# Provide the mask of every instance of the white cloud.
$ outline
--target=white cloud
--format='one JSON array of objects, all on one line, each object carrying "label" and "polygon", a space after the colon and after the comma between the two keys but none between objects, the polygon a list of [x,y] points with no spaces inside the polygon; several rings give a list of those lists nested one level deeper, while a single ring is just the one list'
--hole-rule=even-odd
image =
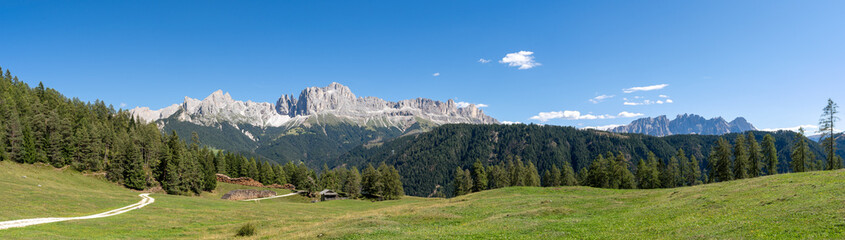
[{"label": "white cloud", "polygon": [[475,103],[463,102],[456,102],[457,107],[460,108],[468,107],[470,105],[474,105],[478,108],[482,108],[490,106],[489,105],[481,103],[473,104]]},{"label": "white cloud", "polygon": [[517,124],[521,124],[521,122],[504,121],[503,121],[499,123],[502,123],[500,124],[508,125]]},{"label": "white cloud", "polygon": [[581,128],[583,129],[592,129],[605,131],[611,129],[621,126],[625,126],[624,125],[614,124],[610,124],[612,125],[596,126],[589,126]]},{"label": "white cloud", "polygon": [[492,60],[481,58],[477,61],[483,64],[488,63]]},{"label": "white cloud", "polygon": [[641,113],[632,113],[625,111],[622,112],[620,112],[617,116],[622,118],[626,118],[639,117],[645,115]]},{"label": "white cloud", "polygon": [[660,98],[668,98],[668,96],[666,95],[659,95]]},{"label": "white cloud", "polygon": [[518,66],[520,70],[528,69],[542,65],[534,60],[533,52],[529,51],[520,51],[515,53],[509,53],[503,58],[499,62],[504,64],[508,64],[508,66],[514,67]]},{"label": "white cloud", "polygon": [[804,132],[811,132],[807,129],[818,129],[818,126],[814,125],[806,124],[808,125],[801,125],[792,127],[778,128],[771,128],[761,129],[761,131],[766,131],[773,132],[783,130],[788,131],[792,131],[796,132],[800,129],[798,128],[802,128],[806,131]]},{"label": "white cloud", "polygon": [[552,119],[582,120],[610,119],[619,118],[628,118],[632,117],[643,116],[643,114],[639,113],[621,112],[615,116],[606,114],[604,115],[600,115],[586,114],[582,115],[579,111],[574,111],[564,110],[566,111],[542,112],[538,113],[538,115],[532,117],[529,119],[545,122]]},{"label": "white cloud", "polygon": [[603,100],[612,98],[615,96],[613,95],[599,95],[601,96],[597,96],[589,100],[591,102],[595,104],[596,104],[603,101]]},{"label": "white cloud", "polygon": [[435,77],[436,77],[440,75],[440,74],[441,73],[437,72],[432,75]]},{"label": "white cloud", "polygon": [[125,103],[121,103],[118,105],[122,108],[126,107],[128,105]]},{"label": "white cloud", "polygon": [[626,99],[625,98],[626,101],[622,104],[624,105],[631,106],[648,105],[657,104],[672,103],[674,102],[670,99],[664,100],[651,101],[653,100],[644,100],[640,102],[637,102],[629,101]]},{"label": "white cloud", "polygon": [[664,88],[668,86],[668,84],[659,84],[657,85],[646,86],[640,87],[635,87],[624,89],[623,88],[623,92],[627,93],[631,93],[639,91],[646,91],[659,90]]}]

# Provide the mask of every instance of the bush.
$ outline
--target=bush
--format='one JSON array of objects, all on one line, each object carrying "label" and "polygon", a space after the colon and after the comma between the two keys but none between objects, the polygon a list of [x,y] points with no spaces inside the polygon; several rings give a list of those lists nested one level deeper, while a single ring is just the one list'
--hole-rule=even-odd
[{"label": "bush", "polygon": [[256,230],[255,226],[253,224],[249,223],[247,223],[240,228],[237,233],[236,236],[251,236],[255,234]]}]

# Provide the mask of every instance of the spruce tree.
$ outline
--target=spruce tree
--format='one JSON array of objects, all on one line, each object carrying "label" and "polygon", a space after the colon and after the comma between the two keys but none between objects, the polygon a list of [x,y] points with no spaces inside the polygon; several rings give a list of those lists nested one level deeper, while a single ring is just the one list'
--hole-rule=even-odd
[{"label": "spruce tree", "polygon": [[762,175],[761,169],[763,168],[762,163],[762,155],[760,146],[757,141],[753,133],[749,131],[747,135],[748,151],[748,155],[749,169],[748,173],[750,177],[757,177]]},{"label": "spruce tree", "polygon": [[525,186],[525,176],[524,172],[525,172],[524,168],[525,168],[522,162],[518,156],[517,155],[515,163],[514,161],[513,163],[513,167],[509,167],[511,182],[510,181],[510,186]]},{"label": "spruce tree", "polygon": [[609,188],[610,186],[609,179],[606,166],[608,165],[603,155],[599,154],[597,158],[590,164],[588,175],[587,183],[586,185],[598,188]]},{"label": "spruce tree", "polygon": [[477,192],[482,191],[487,189],[488,184],[487,173],[483,165],[480,160],[476,160],[476,161],[473,165],[472,172],[472,176],[474,185],[473,188],[473,192]]},{"label": "spruce tree", "polygon": [[720,137],[717,141],[716,146],[713,171],[714,171],[713,177],[713,181],[716,182],[728,181],[733,179],[734,174],[731,169],[731,151],[732,147],[728,141]]},{"label": "spruce tree", "polygon": [[455,172],[454,189],[454,195],[459,196],[464,195],[471,192],[471,177],[462,168],[458,167]]},{"label": "spruce tree", "polygon": [[274,165],[274,173],[276,174],[275,179],[275,183],[278,184],[283,185],[288,183],[287,176],[287,175],[284,171],[281,165],[275,164]]},{"label": "spruce tree", "polygon": [[836,123],[839,119],[838,115],[838,105],[829,98],[828,102],[819,121],[819,128],[818,132],[821,133],[820,141],[825,150],[826,160],[826,170],[833,170],[842,168],[842,162],[837,159],[836,150],[836,136],[834,130]]},{"label": "spruce tree", "polygon": [[619,183],[617,188],[626,189],[633,189],[637,187],[636,181],[634,176],[632,172],[628,169],[628,165],[623,154],[621,153],[616,155],[615,165],[615,169],[616,175],[619,179]]},{"label": "spruce tree", "polygon": [[146,188],[146,176],[143,167],[143,161],[137,148],[131,144],[127,144],[124,150],[124,154],[125,158],[129,164],[128,168],[125,169],[124,174],[124,185],[128,188],[138,190],[142,190]]},{"label": "spruce tree", "polygon": [[766,134],[763,139],[763,156],[767,171],[766,173],[769,175],[777,174],[777,169],[778,161],[777,150],[775,145],[775,141],[774,137],[770,134]]},{"label": "spruce tree", "polygon": [[695,156],[692,156],[689,160],[689,164],[687,165],[689,169],[689,174],[687,177],[687,182],[688,186],[692,186],[701,184],[701,169],[700,169],[698,161]]},{"label": "spruce tree", "polygon": [[749,177],[748,172],[749,165],[748,162],[748,149],[746,144],[744,135],[739,134],[736,139],[733,154],[734,152],[734,164],[733,169],[734,175],[734,179],[743,179]]}]

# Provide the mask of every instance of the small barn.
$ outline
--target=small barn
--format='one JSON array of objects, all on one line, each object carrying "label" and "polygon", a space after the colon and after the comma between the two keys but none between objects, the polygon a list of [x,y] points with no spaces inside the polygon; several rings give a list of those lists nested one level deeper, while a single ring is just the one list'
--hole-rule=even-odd
[{"label": "small barn", "polygon": [[328,189],[325,189],[319,192],[319,193],[321,201],[337,200],[340,199],[340,198],[339,194],[333,191]]}]

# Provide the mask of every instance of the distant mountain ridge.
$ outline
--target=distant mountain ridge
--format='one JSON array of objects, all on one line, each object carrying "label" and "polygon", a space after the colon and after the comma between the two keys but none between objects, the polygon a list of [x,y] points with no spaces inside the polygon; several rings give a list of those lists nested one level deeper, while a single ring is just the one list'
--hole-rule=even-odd
[{"label": "distant mountain ridge", "polygon": [[403,130],[413,125],[420,118],[437,124],[458,123],[472,123],[495,124],[497,120],[484,114],[483,110],[472,104],[461,108],[451,99],[445,102],[423,98],[419,98],[392,102],[375,97],[356,97],[349,88],[338,83],[333,83],[324,88],[312,87],[302,90],[298,98],[291,95],[282,95],[275,104],[266,102],[236,101],[229,94],[219,90],[214,92],[203,100],[194,99],[186,96],[182,104],[176,104],[157,110],[152,110],[146,107],[138,107],[129,111],[132,115],[148,121],[156,121],[173,117],[179,120],[205,126],[212,126],[223,123],[228,123],[232,125],[245,124],[263,128],[270,127],[296,126],[306,124],[316,116],[329,114],[360,126],[395,127]]},{"label": "distant mountain ridge", "polygon": [[736,133],[755,130],[758,130],[743,117],[739,117],[729,122],[721,117],[706,119],[701,116],[693,114],[678,115],[675,119],[670,120],[664,115],[656,117],[641,118],[633,121],[630,124],[609,129],[610,132],[623,133],[637,133],[655,136],[665,136],[681,134],[720,135],[730,133]]}]

